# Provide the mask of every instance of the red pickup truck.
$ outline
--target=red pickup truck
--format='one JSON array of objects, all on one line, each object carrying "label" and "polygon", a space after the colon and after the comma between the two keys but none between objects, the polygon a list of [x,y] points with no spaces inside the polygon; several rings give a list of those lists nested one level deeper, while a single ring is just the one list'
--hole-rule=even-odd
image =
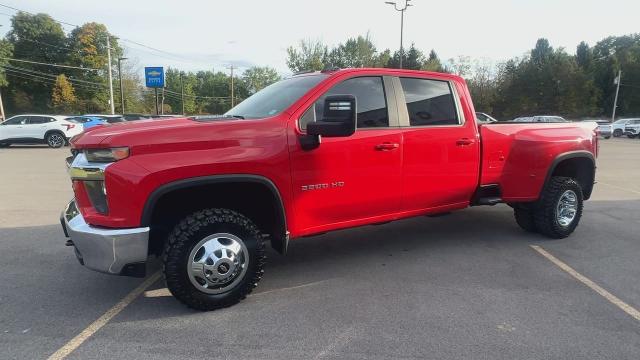
[{"label": "red pickup truck", "polygon": [[560,239],[572,233],[580,220],[584,200],[589,198],[593,189],[598,142],[595,123],[532,124],[512,123],[479,125],[465,80],[452,74],[388,69],[345,69],[295,75],[261,90],[221,116],[204,116],[115,124],[92,128],[71,140],[73,156],[68,159],[75,198],[61,214],[62,226],[81,263],[94,270],[118,275],[143,276],[149,255],[162,256],[167,289],[182,302],[195,309],[210,310],[235,304],[251,292],[263,275],[265,241],[284,255],[290,239],[368,224],[376,224],[414,216],[444,213],[476,205],[509,204],[514,210],[516,221],[525,230]]}]

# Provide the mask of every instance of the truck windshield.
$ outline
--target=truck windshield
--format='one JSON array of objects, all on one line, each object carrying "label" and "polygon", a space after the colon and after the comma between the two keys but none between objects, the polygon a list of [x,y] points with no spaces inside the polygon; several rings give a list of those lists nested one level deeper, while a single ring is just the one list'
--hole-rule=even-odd
[{"label": "truck windshield", "polygon": [[249,119],[261,118],[273,116],[279,114],[321,81],[325,79],[328,75],[324,74],[314,74],[289,78],[275,83],[259,91],[242,102],[224,114],[225,116]]}]

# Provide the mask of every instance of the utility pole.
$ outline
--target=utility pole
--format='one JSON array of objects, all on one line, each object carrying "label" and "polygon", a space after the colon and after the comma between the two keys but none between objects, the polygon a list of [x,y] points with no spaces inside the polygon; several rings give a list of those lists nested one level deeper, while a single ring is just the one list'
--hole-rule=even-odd
[{"label": "utility pole", "polygon": [[0,121],[4,121],[6,117],[5,118],[5,114],[4,110],[2,97],[0,91]]},{"label": "utility pole", "polygon": [[234,68],[232,64],[230,67],[231,85],[231,107],[232,109],[235,105],[234,100],[234,79],[233,72]]},{"label": "utility pole", "polygon": [[404,12],[406,11],[409,6],[414,6],[410,4],[410,0],[405,0],[404,5],[404,6],[399,8],[396,2],[391,1],[387,1],[384,3],[391,5],[393,5],[395,10],[401,12],[401,17],[400,38],[400,50],[399,68],[402,69],[403,67],[403,26]]},{"label": "utility pole", "polygon": [[615,117],[619,92],[621,81],[621,70],[619,70],[618,75],[614,82],[617,85],[616,90],[615,96],[613,109],[612,114],[612,118],[611,122],[613,122],[615,121]]},{"label": "utility pole", "polygon": [[155,105],[156,115],[159,115],[159,111],[158,96],[158,88],[156,87],[154,87],[155,99]]},{"label": "utility pole", "polygon": [[184,87],[183,78],[183,74],[181,71],[180,75],[181,89],[182,109],[182,115],[186,115],[185,112],[185,104]]},{"label": "utility pole", "polygon": [[122,114],[124,117],[125,111],[125,102],[124,98],[123,81],[121,66],[121,62],[122,60],[126,60],[128,58],[118,58],[118,70],[120,87],[121,101],[121,106]]},{"label": "utility pole", "polygon": [[111,69],[111,55],[110,36],[111,35],[107,34],[106,42],[107,48],[108,62],[107,69],[108,73],[108,77],[110,96],[110,105],[111,115],[114,115],[115,113],[114,101],[113,90],[112,74]]},{"label": "utility pole", "polygon": [[160,110],[161,111],[161,115],[164,115],[164,109],[165,93],[165,87],[163,87],[162,90],[162,98]]}]

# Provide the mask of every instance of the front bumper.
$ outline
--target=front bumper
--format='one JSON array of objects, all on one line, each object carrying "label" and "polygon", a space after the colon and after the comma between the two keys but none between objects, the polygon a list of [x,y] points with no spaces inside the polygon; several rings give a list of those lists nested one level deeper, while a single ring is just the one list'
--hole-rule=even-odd
[{"label": "front bumper", "polygon": [[86,223],[76,206],[75,201],[71,201],[64,210],[60,219],[65,235],[71,239],[75,248],[75,252],[80,263],[93,270],[109,274],[141,277],[145,276],[145,271],[148,252],[149,227],[120,229],[112,229],[95,227]]}]

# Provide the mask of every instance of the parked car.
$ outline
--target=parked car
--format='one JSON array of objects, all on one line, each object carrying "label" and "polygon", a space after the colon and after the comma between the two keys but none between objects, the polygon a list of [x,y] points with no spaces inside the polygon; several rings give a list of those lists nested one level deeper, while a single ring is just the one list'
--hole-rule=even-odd
[{"label": "parked car", "polygon": [[569,122],[569,121],[559,116],[549,116],[546,115],[542,116],[538,116],[520,117],[513,120],[511,121],[516,122],[527,122],[531,123],[534,122],[555,123]]},{"label": "parked car", "polygon": [[624,135],[625,130],[625,126],[628,122],[632,120],[637,120],[632,118],[631,118],[629,119],[620,119],[613,122],[613,136],[615,137],[619,137]]},{"label": "parked car", "polygon": [[152,118],[155,119],[175,118],[180,117],[185,117],[182,115],[152,115]]},{"label": "parked car", "polygon": [[483,124],[497,122],[498,120],[489,115],[485,113],[480,112],[476,112],[476,118],[478,122]]},{"label": "parked car", "polygon": [[613,131],[612,125],[609,121],[605,120],[599,120],[593,119],[595,120],[583,120],[583,122],[595,122],[598,126],[598,131],[601,136],[606,139],[607,139],[611,138]]},{"label": "parked car", "polygon": [[6,147],[12,144],[39,144],[43,143],[53,148],[59,148],[66,144],[70,138],[82,132],[83,125],[66,120],[67,116],[27,114],[14,116],[8,119],[0,124],[0,147]]},{"label": "parked car", "polygon": [[123,117],[126,121],[133,121],[140,120],[151,119],[152,117],[148,115],[136,114],[124,114]]},{"label": "parked car", "polygon": [[466,83],[460,76],[419,71],[382,69],[347,69],[297,75],[268,86],[220,116],[165,119],[160,127],[152,122],[131,122],[117,126],[98,128],[73,138],[70,170],[75,197],[60,216],[63,229],[83,266],[110,274],[144,276],[148,255],[162,255],[168,290],[178,299],[194,309],[211,310],[233,305],[246,297],[263,277],[266,239],[276,251],[285,254],[290,240],[334,230],[462,209],[472,205],[492,205],[503,202],[513,207],[516,222],[525,230],[554,238],[568,237],[580,222],[584,200],[589,199],[594,185],[598,140],[594,123],[521,124],[497,123],[478,126]]},{"label": "parked car", "polygon": [[111,123],[115,123],[124,122],[127,120],[121,115],[115,115],[95,114],[85,114],[84,116],[98,117],[106,121],[111,124]]},{"label": "parked car", "polygon": [[625,126],[625,135],[630,138],[634,138],[639,136],[640,134],[640,119],[629,119],[631,120],[627,122]]},{"label": "parked car", "polygon": [[66,120],[79,123],[83,125],[84,130],[86,130],[95,126],[103,125],[108,124],[108,122],[101,118],[93,116],[74,116],[72,117],[66,118]]}]

